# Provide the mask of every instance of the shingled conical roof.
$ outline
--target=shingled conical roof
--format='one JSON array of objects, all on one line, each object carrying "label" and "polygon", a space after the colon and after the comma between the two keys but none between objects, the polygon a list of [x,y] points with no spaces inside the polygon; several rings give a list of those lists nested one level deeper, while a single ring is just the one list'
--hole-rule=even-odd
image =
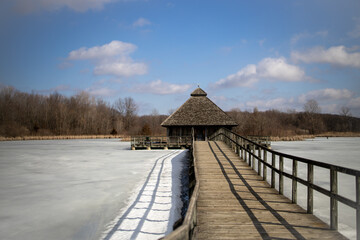
[{"label": "shingled conical roof", "polygon": [[229,116],[207,97],[207,93],[203,90],[201,88],[197,88],[191,93],[191,97],[179,108],[164,121],[161,125],[165,127],[170,126],[237,126],[238,124],[229,117]]}]

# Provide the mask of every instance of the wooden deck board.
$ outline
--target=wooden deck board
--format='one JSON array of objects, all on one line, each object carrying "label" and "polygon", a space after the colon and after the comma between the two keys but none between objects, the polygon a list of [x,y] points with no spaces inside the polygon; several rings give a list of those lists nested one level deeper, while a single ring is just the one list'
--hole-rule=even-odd
[{"label": "wooden deck board", "polygon": [[196,239],[275,239],[347,239],[336,231],[330,230],[328,225],[323,222],[313,215],[307,214],[305,210],[295,204],[292,204],[290,200],[281,195],[266,182],[232,151],[223,142],[195,142],[196,146],[196,150],[195,154],[197,163],[198,176],[200,183],[200,191],[197,203],[197,216]]}]

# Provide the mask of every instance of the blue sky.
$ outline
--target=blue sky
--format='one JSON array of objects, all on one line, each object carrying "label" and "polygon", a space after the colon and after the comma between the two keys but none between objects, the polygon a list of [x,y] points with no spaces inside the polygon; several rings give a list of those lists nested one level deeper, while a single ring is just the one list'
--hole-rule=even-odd
[{"label": "blue sky", "polygon": [[349,107],[353,116],[360,117],[360,0],[336,1],[330,0],[300,1],[294,0],[256,1],[219,1],[101,0],[6,0],[0,2],[0,72],[1,86],[12,86],[21,91],[49,94],[55,91],[68,96],[84,91],[96,97],[100,97],[111,103],[117,98],[131,96],[140,105],[139,114],[149,114],[155,109],[164,114],[180,106],[198,85],[208,93],[208,97],[225,110],[236,108],[252,111],[255,106],[260,110],[275,109],[283,111],[291,110],[302,111],[304,103],[311,98],[317,100],[323,113],[339,113],[342,106]]}]

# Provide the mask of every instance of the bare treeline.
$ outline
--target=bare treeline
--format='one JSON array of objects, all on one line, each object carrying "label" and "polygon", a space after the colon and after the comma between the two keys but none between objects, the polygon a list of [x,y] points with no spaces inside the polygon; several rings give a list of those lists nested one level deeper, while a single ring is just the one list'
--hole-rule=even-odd
[{"label": "bare treeline", "polygon": [[275,110],[270,110],[263,112],[259,112],[255,107],[254,112],[242,111],[236,108],[227,113],[239,124],[234,130],[235,131],[242,135],[271,136],[277,136],[282,137],[289,136],[313,134],[319,134],[327,132],[360,132],[360,119],[346,115],[321,114],[316,102],[307,102],[311,104],[315,104],[312,108],[308,108],[309,106],[305,104],[304,108],[304,112],[289,111],[285,113]]},{"label": "bare treeline", "polygon": [[[133,99],[129,97],[122,99],[120,98],[112,105],[101,99],[97,99],[84,92],[71,97],[66,97],[58,93],[54,93],[47,96],[34,93],[31,94],[18,91],[11,87],[5,87],[0,90],[0,136],[9,137],[36,135],[74,135],[139,134],[144,126],[146,124],[154,126],[158,124],[160,116],[155,116],[150,120],[143,117],[137,117],[137,111],[138,107]],[[160,134],[159,127],[154,127],[154,133]]]},{"label": "bare treeline", "polygon": [[[165,135],[167,130],[160,125],[167,116],[159,114],[157,110],[153,109],[151,115],[137,116],[138,106],[132,97],[120,98],[111,105],[103,100],[95,98],[84,92],[68,97],[62,95],[58,93],[53,93],[47,96],[39,94],[21,92],[11,87],[0,88],[0,136],[6,137],[29,136],[74,135],[106,135],[110,134],[133,135]],[[316,101],[312,100],[305,104],[303,112],[290,111],[286,113],[275,110],[260,112],[255,108],[253,112],[241,111],[236,108],[227,113],[240,125],[233,130],[244,135],[289,136],[307,134],[314,134],[332,131],[341,132],[360,132],[360,119],[349,116],[349,109],[342,109],[341,115],[320,114],[320,109]]]}]

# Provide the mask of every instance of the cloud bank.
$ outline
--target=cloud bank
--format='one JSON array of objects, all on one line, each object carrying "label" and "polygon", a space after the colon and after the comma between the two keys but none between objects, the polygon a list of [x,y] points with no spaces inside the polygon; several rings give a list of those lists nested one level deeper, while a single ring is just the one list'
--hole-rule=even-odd
[{"label": "cloud bank", "polygon": [[147,64],[140,62],[135,62],[129,55],[137,49],[136,45],[129,43],[127,43],[120,41],[115,40],[107,44],[100,46],[96,46],[89,48],[83,47],[76,50],[71,51],[68,55],[68,60],[90,60],[95,66],[93,72],[96,75],[111,75],[119,77],[130,77],[136,75],[142,75],[147,73]]},{"label": "cloud bank", "polygon": [[272,81],[295,82],[305,80],[305,72],[297,66],[287,63],[286,59],[282,57],[278,58],[266,58],[260,61],[257,65],[251,64],[241,69],[236,73],[228,76],[222,79],[211,85],[212,88],[219,88],[242,87],[250,87],[262,79],[266,79]]},{"label": "cloud bank", "polygon": [[341,100],[345,99],[349,99],[354,95],[353,92],[352,92],[347,89],[343,89],[325,88],[327,89],[323,89],[311,91],[305,94],[300,95],[299,100],[300,103],[304,103],[308,100],[313,99],[322,101]]},{"label": "cloud bank", "polygon": [[304,52],[294,51],[291,54],[292,59],[295,61],[300,61],[306,63],[324,63],[341,66],[347,67],[351,67],[360,68],[360,52],[350,52],[345,46],[341,45],[339,46],[335,46],[325,49],[322,47],[316,47],[308,50]]}]

